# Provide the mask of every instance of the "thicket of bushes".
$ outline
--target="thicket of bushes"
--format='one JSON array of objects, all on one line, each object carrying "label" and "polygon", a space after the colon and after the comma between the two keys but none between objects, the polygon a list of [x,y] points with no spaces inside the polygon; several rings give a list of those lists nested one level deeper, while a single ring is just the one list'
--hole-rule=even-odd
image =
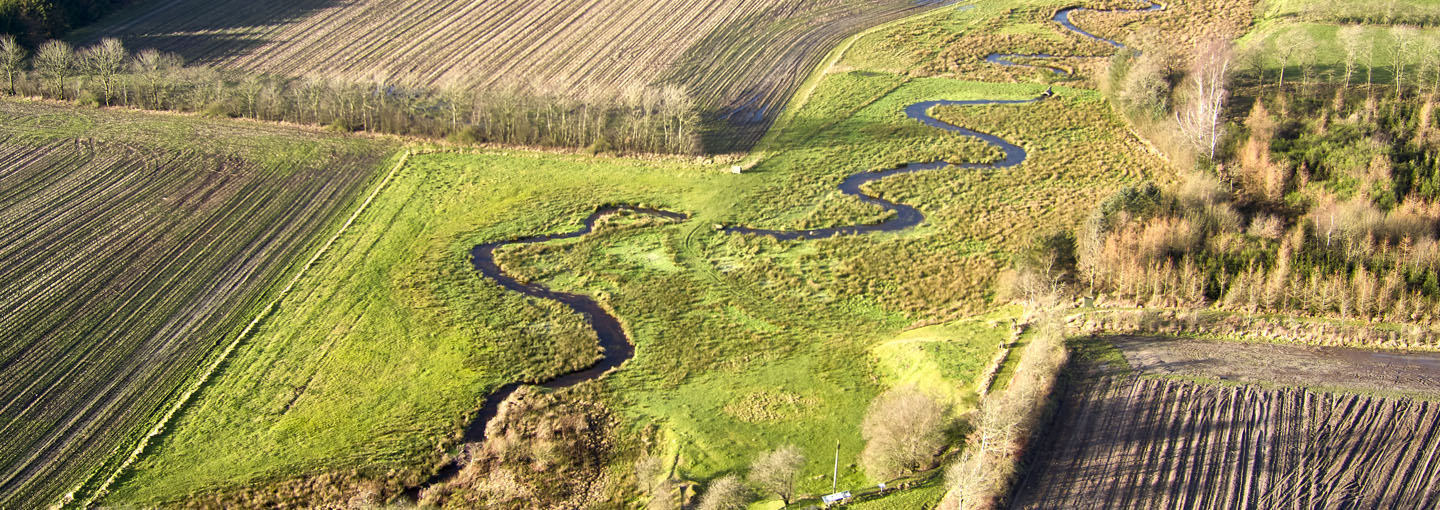
[{"label": "thicket of bushes", "polygon": [[147,50],[132,55],[113,38],[77,51],[59,40],[43,43],[32,55],[9,37],[0,39],[0,64],[6,92],[16,95],[47,97],[98,106],[122,106],[324,126],[343,131],[360,130],[451,139],[463,143],[493,143],[588,148],[593,152],[615,151],[692,154],[701,151],[698,134],[699,117],[692,100],[684,90],[673,87],[631,89],[612,97],[583,101],[521,89],[479,91],[463,87],[441,90],[377,82],[366,83],[333,79],[291,78],[185,65],[178,56]]}]

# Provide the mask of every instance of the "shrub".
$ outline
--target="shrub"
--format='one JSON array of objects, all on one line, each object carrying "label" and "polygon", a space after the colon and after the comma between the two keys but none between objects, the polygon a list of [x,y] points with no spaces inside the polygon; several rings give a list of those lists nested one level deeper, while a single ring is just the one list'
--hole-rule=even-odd
[{"label": "shrub", "polygon": [[902,475],[928,469],[934,466],[937,456],[945,446],[945,433],[949,427],[944,406],[914,386],[905,386],[891,389],[880,395],[870,405],[862,425],[862,434],[867,443],[862,453],[861,461],[868,475],[876,480],[889,480]]}]

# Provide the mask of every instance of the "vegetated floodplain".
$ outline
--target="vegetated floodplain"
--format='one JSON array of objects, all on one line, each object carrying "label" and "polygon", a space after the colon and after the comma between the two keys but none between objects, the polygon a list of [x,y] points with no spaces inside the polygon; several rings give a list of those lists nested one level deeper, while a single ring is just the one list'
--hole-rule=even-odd
[{"label": "vegetated floodplain", "polygon": [[[1043,83],[989,84],[912,76],[866,65],[888,50],[869,43],[884,30],[857,41],[870,61],[843,55],[771,141],[765,159],[738,176],[718,165],[678,158],[627,159],[503,151],[415,155],[323,262],[312,270],[281,306],[105,501],[117,504],[202,503],[297,504],[364,490],[382,500],[420,483],[445,460],[469,417],[491,391],[507,382],[540,382],[595,360],[595,337],[582,318],[554,302],[527,298],[482,278],[470,265],[469,250],[480,243],[576,230],[579,221],[608,204],[636,204],[689,214],[681,223],[620,214],[605,218],[586,237],[500,250],[496,258],[506,273],[562,291],[587,294],[620,319],[637,348],[634,359],[590,387],[619,418],[620,448],[607,461],[617,477],[642,453],[678,458],[677,475],[701,481],[742,470],[758,452],[793,442],[808,458],[801,493],[828,492],[829,482],[817,478],[840,441],[842,487],[871,484],[854,463],[862,447],[859,426],[868,402],[912,367],[939,372],[963,409],[975,379],[1008,331],[1008,312],[970,319],[990,308],[996,274],[1035,236],[1078,224],[1097,199],[1146,178],[1166,179],[1165,165],[1133,138],[1097,92],[1063,87],[1038,104],[936,110],[941,119],[1005,137],[1026,148],[1032,158],[1017,167],[984,170],[952,168],[897,176],[869,185],[865,193],[917,206],[927,217],[919,227],[900,232],[794,242],[725,233],[715,226],[797,229],[880,221],[885,213],[836,189],[845,175],[921,161],[986,162],[1001,156],[989,145],[905,118],[904,106],[930,99],[1032,99],[1046,89]],[[934,16],[958,21],[948,29],[966,31],[965,16],[1008,16],[1003,12],[952,9]]]},{"label": "vegetated floodplain", "polygon": [[249,321],[274,292],[270,285],[298,269],[295,261],[316,248],[316,240],[358,196],[388,154],[387,144],[270,126],[143,114],[71,109],[35,103],[0,101],[0,274],[0,360],[5,376],[0,383],[0,507],[43,508],[86,481],[107,476],[185,384]]},{"label": "vegetated floodplain", "polygon": [[802,80],[838,41],[866,27],[913,13],[941,2],[907,0],[833,1],[727,0],[719,2],[672,0],[645,2],[610,0],[579,2],[569,0],[476,2],[462,3],[438,0],[299,1],[281,5],[195,0],[141,4],[94,27],[77,38],[119,37],[133,48],[151,47],[180,54],[190,62],[283,75],[382,81],[388,84],[456,87],[495,90],[521,89],[544,95],[614,98],[638,88],[670,84],[687,88],[702,110],[723,121],[730,135],[711,151],[741,149],[759,137]]},{"label": "vegetated floodplain", "polygon": [[[723,234],[713,224],[796,227],[807,224],[845,224],[874,219],[875,212],[834,190],[843,174],[924,159],[984,160],[987,147],[916,124],[901,113],[904,105],[928,98],[1027,97],[1044,90],[1034,85],[984,85],[937,79],[912,81],[885,73],[853,72],[830,76],[796,118],[797,127],[779,142],[790,149],[740,176],[680,159],[646,161],[514,152],[416,155],[335,249],[338,254],[313,270],[271,320],[237,352],[226,370],[112,495],[111,502],[157,503],[206,494],[219,499],[248,486],[365,467],[359,478],[382,479],[387,494],[421,481],[491,389],[510,381],[540,381],[593,361],[595,340],[581,318],[552,302],[528,299],[484,280],[469,267],[468,249],[483,242],[568,230],[603,204],[634,203],[691,214],[688,222],[653,225],[643,218],[611,217],[584,238],[512,249],[496,254],[506,272],[593,297],[617,315],[636,344],[636,357],[601,383],[630,428],[657,423],[667,430],[688,477],[708,478],[740,468],[758,451],[788,442],[804,447],[817,473],[839,439],[847,459],[859,454],[859,418],[884,377],[869,350],[909,324],[959,319],[985,310],[992,279],[1011,251],[1047,221],[1079,221],[1037,213],[1058,203],[1085,202],[1158,168],[1119,134],[1095,131],[1086,136],[1122,140],[1112,149],[1139,155],[1134,169],[1086,169],[1059,161],[994,171],[943,171],[944,176],[909,175],[875,184],[878,192],[916,203],[931,219],[914,232],[796,242]],[[1024,109],[1010,115],[972,116],[973,128],[1008,132],[1021,141],[1040,132],[1008,124]],[[1063,90],[1056,101],[1104,118],[1114,117],[1093,92]],[[946,337],[976,342],[975,358],[990,360],[998,340],[968,335]],[[963,387],[983,369],[976,364],[951,376]],[[1066,144],[1042,139],[1031,145],[1036,155]],[[857,468],[845,467],[843,483],[866,483]],[[821,492],[820,481],[802,481],[807,491]],[[939,346],[931,351],[943,360],[954,354]]]}]

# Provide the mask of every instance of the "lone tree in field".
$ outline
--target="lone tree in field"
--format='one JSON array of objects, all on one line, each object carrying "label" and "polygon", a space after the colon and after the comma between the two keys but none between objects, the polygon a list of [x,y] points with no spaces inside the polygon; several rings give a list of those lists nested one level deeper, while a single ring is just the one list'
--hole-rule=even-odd
[{"label": "lone tree in field", "polygon": [[53,40],[45,43],[39,47],[34,58],[34,67],[40,74],[48,79],[53,85],[55,96],[64,100],[64,80],[72,73],[76,66],[76,56],[74,50],[68,43]]},{"label": "lone tree in field", "polygon": [[787,507],[791,502],[795,494],[795,481],[805,463],[805,459],[799,448],[793,445],[785,445],[774,450],[761,454],[751,466],[749,477],[751,481],[765,490],[778,496]]},{"label": "lone tree in field", "polygon": [[862,424],[862,435],[867,442],[860,459],[871,478],[886,480],[932,467],[944,446],[947,426],[944,406],[912,385],[887,390],[872,402]]},{"label": "lone tree in field", "polygon": [[6,74],[8,82],[8,93],[12,95],[16,94],[15,81],[16,74],[21,70],[26,54],[25,49],[19,44],[14,36],[6,34],[0,36],[0,67]]},{"label": "lone tree in field", "polygon": [[1201,152],[1206,153],[1210,162],[1215,160],[1217,147],[1223,134],[1222,116],[1224,105],[1228,95],[1227,88],[1233,51],[1228,42],[1218,39],[1199,44],[1187,79],[1188,102],[1176,115],[1178,125],[1183,135]]},{"label": "lone tree in field", "polygon": [[129,54],[119,40],[114,38],[105,38],[95,45],[84,50],[81,55],[84,66],[88,71],[98,77],[101,85],[104,105],[109,106],[115,87],[117,77],[123,70]]},{"label": "lone tree in field", "polygon": [[738,476],[731,474],[712,481],[704,493],[698,506],[698,510],[744,510],[748,505],[752,495],[741,482]]}]

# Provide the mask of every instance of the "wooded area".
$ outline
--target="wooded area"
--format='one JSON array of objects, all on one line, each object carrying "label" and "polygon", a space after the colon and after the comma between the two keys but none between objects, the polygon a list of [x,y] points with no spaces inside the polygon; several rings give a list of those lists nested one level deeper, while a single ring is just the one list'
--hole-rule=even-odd
[{"label": "wooded area", "polygon": [[59,37],[71,29],[88,24],[124,5],[130,3],[130,0],[0,0],[0,34],[14,35],[27,45],[34,46],[47,39]]}]

